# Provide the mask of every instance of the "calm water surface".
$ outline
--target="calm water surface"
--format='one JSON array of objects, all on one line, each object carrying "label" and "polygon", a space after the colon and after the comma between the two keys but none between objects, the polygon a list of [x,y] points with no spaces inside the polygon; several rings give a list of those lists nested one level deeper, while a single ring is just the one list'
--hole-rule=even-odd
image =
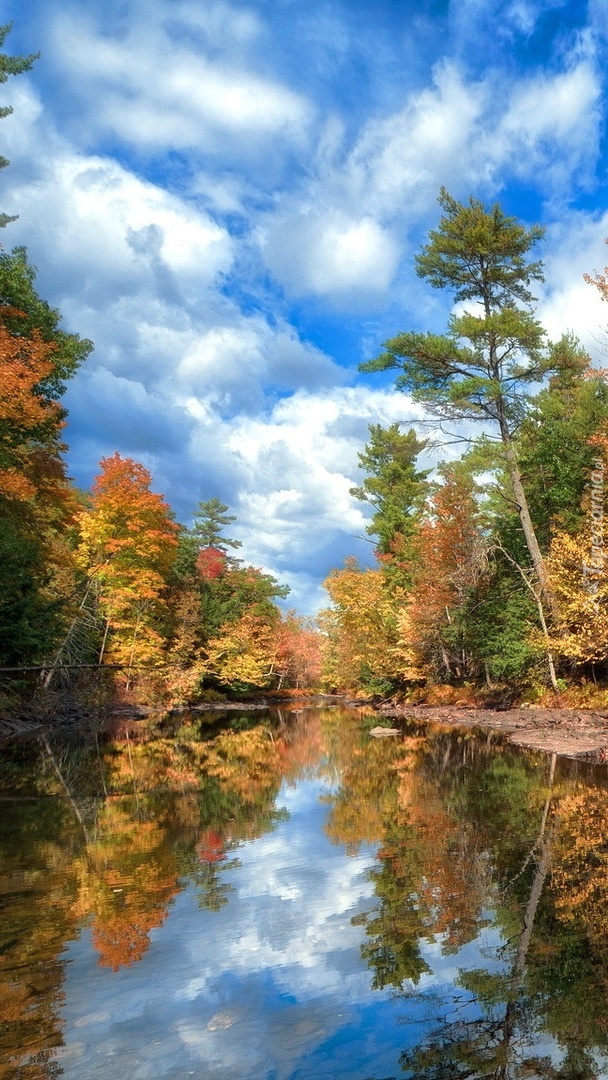
[{"label": "calm water surface", "polygon": [[56,738],[0,749],[0,1077],[130,1080],[194,1077],[204,1080],[389,1080],[393,1078],[556,1077],[584,1080],[608,1076],[608,789],[606,770],[513,750],[487,735],[406,724],[398,738],[373,739],[368,733],[378,717],[336,707],[225,717],[194,716],[133,722],[108,737],[65,743]]}]

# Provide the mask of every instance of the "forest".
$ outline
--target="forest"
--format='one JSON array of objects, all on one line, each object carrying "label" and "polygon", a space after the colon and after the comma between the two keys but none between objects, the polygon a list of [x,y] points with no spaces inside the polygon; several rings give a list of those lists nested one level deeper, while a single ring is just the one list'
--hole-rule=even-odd
[{"label": "forest", "polygon": [[[531,284],[542,279],[542,265],[529,254],[543,233],[505,216],[497,204],[488,210],[474,197],[464,206],[442,189],[439,200],[444,215],[417,258],[417,272],[431,287],[450,290],[455,309],[444,335],[404,332],[387,342],[385,352],[362,367],[368,371],[397,370],[396,388],[409,394],[435,418],[434,435],[427,439],[398,426],[370,426],[370,439],[359,460],[366,479],[351,493],[374,509],[368,529],[376,544],[378,567],[368,571],[353,562],[331,574],[326,584],[334,606],[322,617],[336,683],[346,670],[358,671],[358,682],[376,693],[388,694],[399,680],[428,694],[429,685],[494,689],[507,686],[534,701],[547,689],[558,695],[575,686],[578,702],[605,681],[607,636],[604,519],[606,453],[608,446],[608,388],[605,371],[594,366],[579,341],[569,334],[551,343],[535,316]],[[418,463],[436,435],[449,448],[464,446],[462,456],[441,460],[433,476]],[[586,280],[608,300],[607,276],[599,274]]]},{"label": "forest", "polygon": [[[197,504],[191,527],[180,524],[144,464],[116,452],[102,459],[90,492],[77,489],[66,473],[64,434],[68,415],[61,399],[68,381],[88,358],[94,344],[63,328],[61,314],[38,295],[35,270],[24,247],[0,250],[0,686],[3,710],[49,695],[77,695],[97,705],[111,698],[180,705],[232,694],[295,690],[323,690],[379,699],[438,700],[455,692],[464,701],[503,693],[532,701],[548,694],[572,694],[579,703],[598,695],[608,676],[608,626],[603,514],[608,428],[608,382],[573,335],[551,342],[535,315],[534,284],[542,282],[542,266],[535,253],[543,229],[526,225],[473,197],[461,204],[443,188],[439,196],[440,219],[415,260],[418,277],[452,297],[454,311],[443,334],[399,331],[381,355],[360,365],[365,373],[395,371],[395,389],[424,407],[428,422],[413,429],[373,424],[359,458],[361,481],[350,493],[369,509],[370,567],[349,559],[325,580],[329,604],[314,621],[280,605],[289,590],[266,572],[236,557],[242,542],[228,535],[236,519],[219,495]],[[36,58],[1,55],[0,81],[28,69]],[[587,283],[608,300],[608,277],[596,273]]]}]

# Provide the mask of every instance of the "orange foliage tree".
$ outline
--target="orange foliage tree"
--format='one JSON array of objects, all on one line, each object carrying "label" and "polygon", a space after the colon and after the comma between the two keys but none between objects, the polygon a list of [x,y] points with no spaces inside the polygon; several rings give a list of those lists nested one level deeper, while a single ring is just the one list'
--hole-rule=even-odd
[{"label": "orange foliage tree", "polygon": [[279,676],[279,685],[299,689],[319,686],[321,675],[321,635],[312,620],[297,615],[294,610],[290,610],[282,619],[278,631],[278,640],[276,665]]},{"label": "orange foliage tree", "polygon": [[17,336],[6,326],[7,314],[14,318],[18,313],[4,306],[0,311],[0,496],[9,500],[32,501],[42,485],[64,478],[64,469],[59,454],[62,448],[59,437],[63,424],[61,408],[57,402],[49,399],[40,389],[40,383],[52,373],[55,344],[43,341],[39,333],[35,331],[31,339]]},{"label": "orange foliage tree", "polygon": [[128,666],[158,664],[162,658],[168,617],[167,584],[176,551],[178,530],[169,507],[162,496],[150,491],[151,475],[143,465],[116,453],[100,462],[101,472],[94,482],[90,508],[81,513],[79,558],[96,584],[100,606],[106,620],[106,639],[102,651],[107,660]]},{"label": "orange foliage tree", "polygon": [[170,903],[179,890],[175,856],[168,843],[164,825],[156,821],[134,819],[123,800],[108,800],[104,803],[98,826],[98,836],[87,848],[86,872],[83,865],[80,905],[92,912],[92,944],[98,952],[100,966],[114,970],[138,962],[149,948],[151,931],[163,924],[168,912]]},{"label": "orange foliage tree", "polygon": [[65,476],[62,436],[64,411],[48,390],[48,383],[55,374],[57,345],[52,341],[46,341],[35,328],[28,337],[19,332],[26,317],[11,306],[3,305],[0,309],[0,663],[28,662],[43,655],[54,642],[54,634],[61,629],[61,609],[73,586],[74,568],[66,533],[76,509],[75,496]]},{"label": "orange foliage tree", "polygon": [[444,680],[471,674],[472,658],[467,649],[465,615],[467,602],[480,581],[486,565],[484,541],[480,525],[480,516],[475,497],[475,484],[458,465],[449,465],[442,469],[444,480],[431,498],[428,511],[414,543],[420,554],[413,572],[413,588],[400,620],[400,628],[404,638],[404,646],[409,647],[413,664],[423,676]]}]

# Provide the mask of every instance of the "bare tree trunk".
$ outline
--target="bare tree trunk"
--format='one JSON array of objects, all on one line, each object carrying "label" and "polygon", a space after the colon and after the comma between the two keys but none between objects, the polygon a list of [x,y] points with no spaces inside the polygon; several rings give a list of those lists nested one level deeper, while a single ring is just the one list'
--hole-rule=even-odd
[{"label": "bare tree trunk", "polygon": [[553,607],[549,591],[544,558],[541,552],[533,525],[517,459],[510,432],[501,405],[499,409],[499,425],[506,463],[515,501],[525,540],[539,586],[541,596],[549,610]]},{"label": "bare tree trunk", "polygon": [[134,657],[135,645],[141,622],[141,613],[138,613],[137,619],[134,630],[132,639],[129,663],[127,671],[127,680],[125,689],[127,693],[130,690],[132,669]]},{"label": "bare tree trunk", "polygon": [[106,621],[102,643],[100,653],[98,660],[98,666],[101,667],[106,645],[110,626],[110,622],[108,618]]}]

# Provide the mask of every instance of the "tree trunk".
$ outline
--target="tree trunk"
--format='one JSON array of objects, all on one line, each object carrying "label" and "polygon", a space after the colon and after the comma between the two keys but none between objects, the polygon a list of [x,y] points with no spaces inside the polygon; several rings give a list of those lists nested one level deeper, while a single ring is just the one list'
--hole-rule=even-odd
[{"label": "tree trunk", "polygon": [[508,426],[501,405],[499,409],[499,426],[509,476],[526,544],[539,586],[541,596],[550,611],[552,607],[551,598],[549,591],[544,559],[537,540],[521,478],[518,462]]}]

